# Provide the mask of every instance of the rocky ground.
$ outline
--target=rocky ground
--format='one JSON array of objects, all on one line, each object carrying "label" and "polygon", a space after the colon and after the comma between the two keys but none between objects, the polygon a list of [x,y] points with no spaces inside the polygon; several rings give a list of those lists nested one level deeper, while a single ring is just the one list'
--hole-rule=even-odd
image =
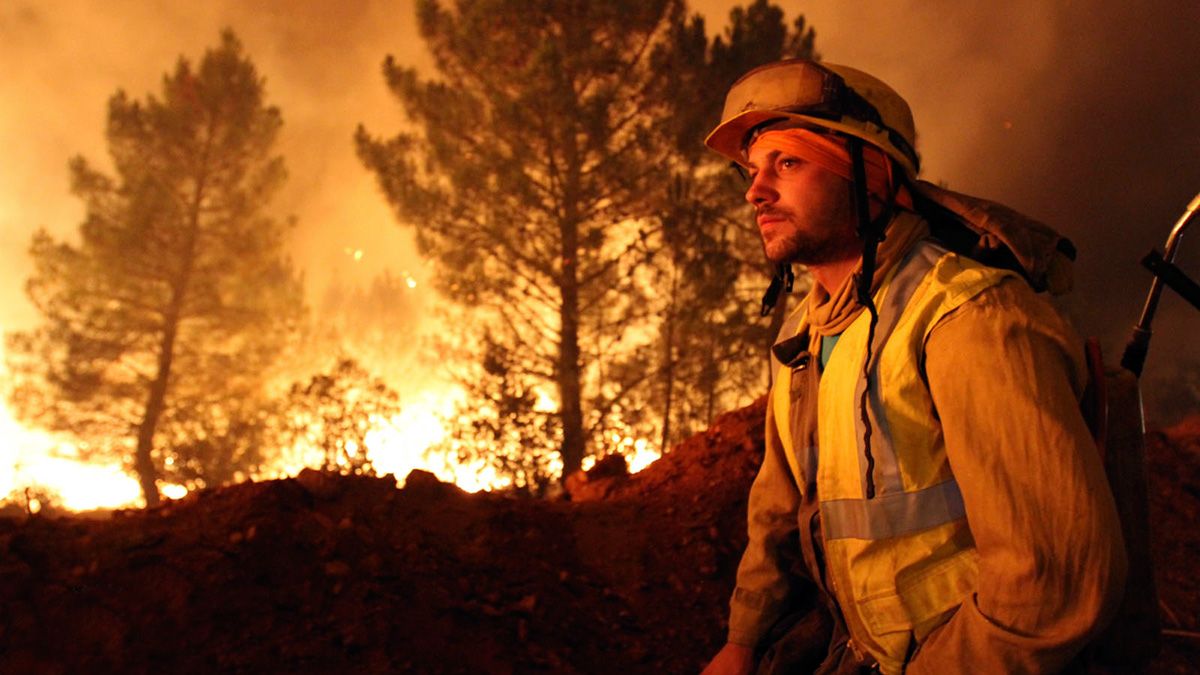
[{"label": "rocky ground", "polygon": [[[246,484],[202,492],[149,511],[122,511],[102,520],[40,516],[0,519],[0,673],[401,672],[440,673],[695,673],[722,642],[726,602],[745,535],[745,496],[762,454],[762,403],[727,415],[633,478],[603,477],[602,470],[573,486],[576,501],[536,501],[491,494],[469,495],[418,472],[399,490],[391,478],[346,477],[307,471],[295,479]],[[1195,574],[1200,548],[1200,417],[1189,423],[1148,436],[1156,558],[1168,634],[1153,673],[1195,672],[1200,642],[1182,633],[1200,626],[1200,585]]]}]

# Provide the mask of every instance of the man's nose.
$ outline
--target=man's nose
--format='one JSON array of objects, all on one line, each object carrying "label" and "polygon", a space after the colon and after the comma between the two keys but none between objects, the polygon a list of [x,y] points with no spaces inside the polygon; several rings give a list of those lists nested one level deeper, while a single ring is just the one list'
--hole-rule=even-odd
[{"label": "man's nose", "polygon": [[777,199],[778,194],[770,184],[769,179],[766,177],[767,171],[759,171],[751,180],[751,182],[745,194],[745,199],[751,204],[757,206],[773,203]]}]

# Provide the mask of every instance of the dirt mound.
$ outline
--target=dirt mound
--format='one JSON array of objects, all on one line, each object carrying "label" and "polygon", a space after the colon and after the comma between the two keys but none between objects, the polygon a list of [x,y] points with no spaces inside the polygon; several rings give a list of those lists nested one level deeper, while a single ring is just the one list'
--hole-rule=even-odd
[{"label": "dirt mound", "polygon": [[469,495],[426,474],[414,473],[400,490],[390,478],[345,477],[308,471],[294,479],[245,484],[198,493],[149,511],[120,511],[107,521],[54,518],[0,521],[0,673],[169,672],[676,673],[694,672],[721,645],[727,598],[744,536],[745,496],[761,455],[761,404],[722,417],[708,433],[694,437],[641,474],[622,481],[606,499],[583,503],[535,501],[488,494]]},{"label": "dirt mound", "polygon": [[1164,630],[1162,654],[1154,672],[1194,674],[1200,666],[1200,577],[1197,573],[1200,560],[1200,476],[1200,414],[1161,432],[1149,432],[1146,437],[1146,451],[1150,493],[1150,518],[1155,570]]},{"label": "dirt mound", "polygon": [[[152,672],[695,673],[722,642],[727,601],[745,535],[744,513],[748,486],[761,460],[763,403],[729,414],[633,478],[614,472],[585,479],[591,500],[545,502],[488,494],[469,495],[416,471],[401,490],[391,478],[348,477],[307,471],[295,479],[246,484],[198,493],[149,511],[123,511],[106,520],[38,517],[0,520],[0,673]],[[1167,432],[1148,436],[1157,558],[1168,625],[1197,626],[1200,592],[1194,571],[1199,552],[1194,524],[1200,515],[1200,436]],[[1170,635],[1154,672],[1184,672],[1198,655],[1189,639]]]}]

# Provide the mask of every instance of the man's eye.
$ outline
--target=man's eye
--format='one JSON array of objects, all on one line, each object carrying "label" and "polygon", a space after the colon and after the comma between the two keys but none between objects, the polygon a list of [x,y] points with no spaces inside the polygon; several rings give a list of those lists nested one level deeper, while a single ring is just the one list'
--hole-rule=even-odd
[{"label": "man's eye", "polygon": [[778,160],[778,167],[781,169],[792,169],[798,167],[801,162],[795,158],[785,157]]}]

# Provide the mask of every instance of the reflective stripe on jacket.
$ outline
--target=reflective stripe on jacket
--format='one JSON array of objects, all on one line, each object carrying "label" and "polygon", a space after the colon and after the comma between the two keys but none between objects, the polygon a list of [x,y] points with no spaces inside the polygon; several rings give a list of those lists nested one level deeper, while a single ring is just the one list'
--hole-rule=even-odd
[{"label": "reflective stripe on jacket", "polygon": [[[819,387],[817,448],[795,447],[791,426],[791,368],[780,365],[770,401],[788,465],[800,491],[813,482],[805,473],[815,466],[828,578],[856,646],[877,659],[884,673],[900,673],[913,645],[942,623],[976,586],[977,557],[957,485],[950,468],[938,422],[923,374],[922,356],[928,331],[946,314],[1014,273],[984,266],[927,242],[920,242],[876,293],[877,316],[869,363],[865,365],[871,318],[865,311],[842,334],[822,374]],[[802,315],[796,333],[805,334]],[[869,389],[863,366],[869,365]],[[868,481],[875,493],[868,499]]]}]

